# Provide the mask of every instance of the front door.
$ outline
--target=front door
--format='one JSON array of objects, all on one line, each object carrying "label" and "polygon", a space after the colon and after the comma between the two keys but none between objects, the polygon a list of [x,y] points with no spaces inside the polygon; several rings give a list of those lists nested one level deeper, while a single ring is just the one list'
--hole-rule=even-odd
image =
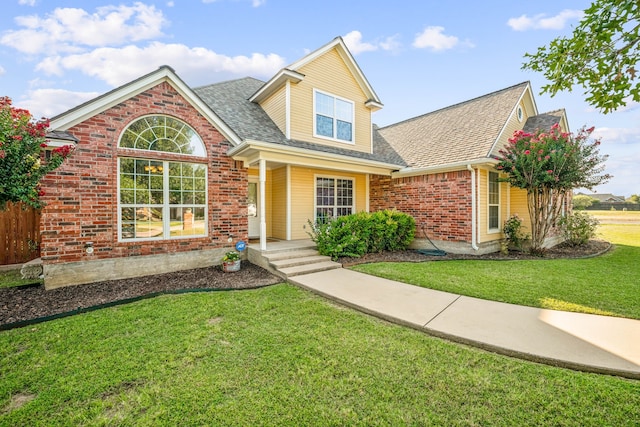
[{"label": "front door", "polygon": [[260,234],[260,220],[259,191],[258,182],[249,182],[248,187],[248,233],[250,238],[258,238]]}]

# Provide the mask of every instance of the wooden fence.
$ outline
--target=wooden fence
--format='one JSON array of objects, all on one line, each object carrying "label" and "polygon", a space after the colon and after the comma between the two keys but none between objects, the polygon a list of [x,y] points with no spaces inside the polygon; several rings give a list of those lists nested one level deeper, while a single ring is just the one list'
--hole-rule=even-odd
[{"label": "wooden fence", "polygon": [[6,210],[0,210],[0,265],[20,264],[39,257],[40,255],[40,234],[39,230],[40,218],[40,211],[18,204],[8,203]]}]

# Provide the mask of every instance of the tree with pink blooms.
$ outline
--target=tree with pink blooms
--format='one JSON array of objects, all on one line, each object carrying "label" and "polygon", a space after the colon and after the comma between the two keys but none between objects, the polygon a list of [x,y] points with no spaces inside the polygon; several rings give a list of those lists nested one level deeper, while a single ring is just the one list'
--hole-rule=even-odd
[{"label": "tree with pink blooms", "polygon": [[590,137],[594,129],[582,127],[576,135],[561,131],[559,125],[554,125],[548,132],[540,131],[533,133],[527,133],[521,130],[515,132],[506,148],[500,151],[500,157],[495,169],[507,175],[502,180],[527,191],[528,208],[531,222],[531,252],[539,254],[544,253],[543,244],[551,229],[557,225],[567,201],[567,197],[574,189],[581,188],[591,189],[606,182],[612,177],[604,172],[604,163],[608,156],[599,154],[600,141]]},{"label": "tree with pink blooms", "polygon": [[0,210],[4,210],[9,202],[16,203],[20,202],[37,209],[43,207],[40,198],[44,194],[40,187],[40,181],[46,174],[59,167],[62,163],[73,151],[73,146],[67,145],[54,148],[49,158],[45,160],[42,154],[47,145],[46,135],[50,124],[47,119],[35,120],[29,111],[13,107],[11,99],[7,97],[0,97]]}]

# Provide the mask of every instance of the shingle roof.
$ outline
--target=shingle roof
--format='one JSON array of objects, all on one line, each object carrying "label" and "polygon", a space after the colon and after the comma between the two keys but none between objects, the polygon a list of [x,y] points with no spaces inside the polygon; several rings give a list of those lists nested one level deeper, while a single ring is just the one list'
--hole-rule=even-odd
[{"label": "shingle roof", "polygon": [[349,149],[344,149],[307,142],[288,139],[260,106],[248,100],[265,82],[249,77],[195,88],[193,90],[242,140],[255,140],[327,153],[336,154],[360,159],[376,161],[398,165],[400,168],[406,164],[401,159],[384,141],[380,141],[379,146],[371,153],[360,152]]},{"label": "shingle roof", "polygon": [[554,124],[558,124],[561,120],[565,113],[564,109],[560,109],[530,117],[527,120],[523,128],[523,131],[529,133],[533,133],[539,130],[548,131]]},{"label": "shingle roof", "polygon": [[524,82],[517,85],[395,124],[379,129],[380,134],[411,168],[424,168],[483,158],[488,156],[492,147],[529,83]]}]

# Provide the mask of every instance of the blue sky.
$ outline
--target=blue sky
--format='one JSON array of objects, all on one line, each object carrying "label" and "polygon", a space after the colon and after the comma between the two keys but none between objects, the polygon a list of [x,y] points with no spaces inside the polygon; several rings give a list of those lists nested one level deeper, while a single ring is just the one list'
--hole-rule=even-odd
[{"label": "blue sky", "polygon": [[374,121],[381,126],[393,123],[526,81],[531,81],[540,113],[565,107],[572,132],[584,125],[595,126],[594,136],[602,139],[601,152],[610,155],[606,170],[615,177],[597,189],[598,193],[612,193],[627,196],[640,192],[640,105],[630,105],[612,114],[602,115],[585,103],[582,88],[552,97],[538,94],[545,81],[541,75],[521,70],[524,52],[533,52],[559,35],[568,35],[590,1],[472,1],[464,0],[430,1],[326,0],[319,2],[272,0],[96,1],[4,0],[0,22],[0,95],[9,95],[17,106],[28,109],[38,116],[51,117],[165,64],[170,65],[191,87],[247,76],[266,80],[281,68],[339,36],[343,37],[386,108],[374,114]]}]

